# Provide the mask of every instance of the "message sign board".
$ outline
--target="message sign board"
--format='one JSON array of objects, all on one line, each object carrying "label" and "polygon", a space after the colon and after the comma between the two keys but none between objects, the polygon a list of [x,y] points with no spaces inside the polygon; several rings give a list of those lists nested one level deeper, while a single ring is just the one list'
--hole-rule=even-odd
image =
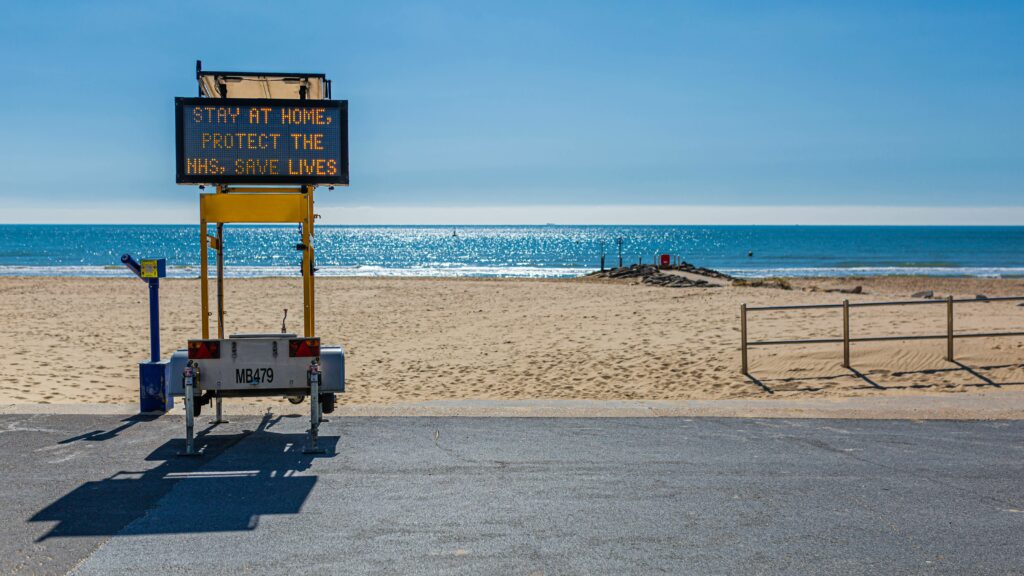
[{"label": "message sign board", "polygon": [[182,184],[315,184],[344,185],[349,184],[347,101],[258,99],[175,98],[176,118],[177,169],[176,182]]}]

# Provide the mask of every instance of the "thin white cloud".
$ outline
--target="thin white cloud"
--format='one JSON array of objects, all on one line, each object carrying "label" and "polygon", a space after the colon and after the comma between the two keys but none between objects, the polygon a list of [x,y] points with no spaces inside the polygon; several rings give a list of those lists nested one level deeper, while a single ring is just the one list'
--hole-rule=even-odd
[{"label": "thin white cloud", "polygon": [[[324,216],[318,223],[339,225],[408,224],[553,224],[752,225],[1018,225],[1024,223],[1024,206],[951,207],[881,206],[754,206],[610,205],[465,206],[446,207],[434,206],[319,206],[316,211]],[[173,203],[165,205],[128,206],[115,209],[77,206],[50,206],[43,210],[36,206],[8,205],[0,214],[0,223],[83,223],[192,224],[198,221],[198,204]]]},{"label": "thin white cloud", "polygon": [[924,207],[902,206],[738,206],[635,205],[543,205],[539,206],[447,207],[395,207],[379,206],[327,207],[318,209],[326,223],[355,224],[573,224],[730,225],[954,225],[1018,225],[1024,222],[1024,207]]}]

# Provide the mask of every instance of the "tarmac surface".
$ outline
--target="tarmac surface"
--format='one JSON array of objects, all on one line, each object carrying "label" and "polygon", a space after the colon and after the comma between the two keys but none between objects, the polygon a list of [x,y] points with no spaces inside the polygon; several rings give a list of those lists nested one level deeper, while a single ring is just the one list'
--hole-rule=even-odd
[{"label": "tarmac surface", "polygon": [[[695,400],[588,400],[538,399],[511,400],[473,399],[390,402],[382,404],[338,404],[336,415],[385,417],[398,416],[476,417],[692,417],[891,419],[934,420],[1024,420],[1024,390],[999,388],[961,393],[882,395],[824,398],[804,397]],[[70,404],[0,403],[0,414],[53,414],[130,415],[137,413],[138,404],[112,404],[78,403]],[[269,405],[232,399],[229,406],[233,414],[263,415]],[[282,402],[269,409],[297,413],[305,409]],[[171,413],[183,416],[183,403],[179,397]]]},{"label": "tarmac surface", "polygon": [[182,447],[182,417],[141,418],[112,415],[0,414],[0,574],[282,574],[435,574],[439,573],[568,574],[1024,574],[1024,420],[995,422],[690,418],[549,418],[335,417],[321,427],[325,455],[304,455],[306,420],[300,417],[240,416],[207,431],[209,416],[199,418],[201,458],[175,457]]}]

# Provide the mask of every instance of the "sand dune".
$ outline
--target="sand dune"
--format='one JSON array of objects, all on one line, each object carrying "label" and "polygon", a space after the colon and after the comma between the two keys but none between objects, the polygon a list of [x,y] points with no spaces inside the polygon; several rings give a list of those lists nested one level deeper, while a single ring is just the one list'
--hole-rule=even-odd
[{"label": "sand dune", "polygon": [[[365,404],[444,399],[692,399],[882,395],[1024,387],[1024,338],[958,340],[956,364],[944,361],[944,341],[854,344],[853,371],[842,368],[839,345],[794,346],[753,349],[750,356],[753,381],[740,374],[738,305],[761,305],[905,299],[910,293],[925,288],[966,297],[1024,294],[1024,280],[902,278],[794,281],[795,290],[756,288],[676,289],[643,286],[621,281],[333,278],[318,280],[318,331],[326,343],[343,343],[348,353],[348,403]],[[137,402],[137,362],[148,357],[148,317],[145,286],[135,279],[0,278],[0,402],[73,402],[130,403]],[[227,281],[227,332],[279,331],[283,308],[290,308],[289,329],[301,328],[298,279],[248,279]],[[854,309],[851,322],[853,335],[924,334],[945,332],[944,306]],[[170,279],[162,284],[163,357],[199,334],[198,281]],[[750,339],[835,337],[841,334],[841,314],[835,310],[795,313],[767,312],[750,315]],[[1024,330],[1024,307],[994,302],[959,306],[956,321],[958,331]],[[862,284],[867,294],[847,295],[809,290],[851,286]]]}]

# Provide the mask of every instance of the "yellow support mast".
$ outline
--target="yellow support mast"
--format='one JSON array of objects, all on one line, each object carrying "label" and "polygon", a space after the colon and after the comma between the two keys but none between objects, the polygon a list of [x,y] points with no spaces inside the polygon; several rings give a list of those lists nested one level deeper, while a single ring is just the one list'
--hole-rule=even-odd
[{"label": "yellow support mast", "polygon": [[[218,252],[217,278],[218,284],[218,338],[224,338],[223,317],[223,252],[222,225],[228,223],[297,223],[302,225],[301,245],[302,257],[304,337],[315,337],[315,304],[313,270],[314,255],[313,244],[314,229],[313,186],[303,186],[299,188],[234,188],[219,186],[216,193],[205,193],[200,195],[201,263],[200,278],[202,339],[209,339],[209,288],[208,273],[209,265],[208,250],[212,240]],[[206,225],[211,222],[218,223],[218,235],[216,239],[209,236]]]}]

